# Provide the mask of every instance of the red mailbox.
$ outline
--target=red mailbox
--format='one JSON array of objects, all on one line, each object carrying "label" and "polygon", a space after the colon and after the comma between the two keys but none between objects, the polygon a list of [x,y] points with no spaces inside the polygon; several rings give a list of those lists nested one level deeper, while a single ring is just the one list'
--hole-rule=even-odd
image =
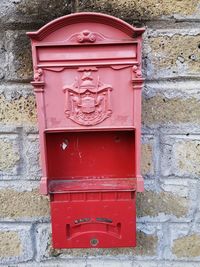
[{"label": "red mailbox", "polygon": [[49,23],[36,32],[27,33],[31,37],[34,72],[34,79],[32,83],[36,96],[39,125],[40,144],[43,175],[40,188],[41,194],[50,194],[53,243],[54,248],[131,247],[136,246],[136,210],[135,203],[137,191],[143,191],[143,180],[140,174],[141,105],[141,90],[143,82],[141,71],[141,36],[144,30],[135,28],[121,20],[107,15],[95,13],[78,13],[59,18]]}]

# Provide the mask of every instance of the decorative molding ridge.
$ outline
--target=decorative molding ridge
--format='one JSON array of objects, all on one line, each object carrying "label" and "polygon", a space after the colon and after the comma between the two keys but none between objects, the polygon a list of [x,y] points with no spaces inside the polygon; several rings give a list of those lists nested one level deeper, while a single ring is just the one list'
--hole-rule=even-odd
[{"label": "decorative molding ridge", "polygon": [[108,15],[98,13],[86,12],[80,12],[82,13],[77,13],[64,16],[56,19],[50,22],[35,32],[30,32],[26,33],[29,35],[32,40],[36,40],[41,41],[47,36],[59,29],[73,24],[85,22],[93,23],[93,22],[102,24],[110,26],[112,26],[114,30],[116,29],[121,31],[128,35],[130,37],[135,39],[134,35],[137,36],[142,35],[143,31],[144,33],[145,28],[136,28],[121,20],[115,17]]}]

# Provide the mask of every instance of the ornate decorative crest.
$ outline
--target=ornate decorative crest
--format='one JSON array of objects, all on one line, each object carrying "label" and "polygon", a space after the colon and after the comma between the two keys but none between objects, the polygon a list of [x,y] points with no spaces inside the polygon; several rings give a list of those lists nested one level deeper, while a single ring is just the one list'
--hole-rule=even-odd
[{"label": "ornate decorative crest", "polygon": [[95,34],[87,30],[85,30],[81,32],[77,37],[77,41],[81,43],[84,42],[90,42],[92,43],[96,41],[96,37]]},{"label": "ornate decorative crest", "polygon": [[73,34],[69,37],[68,41],[72,42],[85,43],[93,43],[97,41],[102,41],[107,39],[106,37],[101,34],[97,32],[92,32],[89,30],[85,29],[85,30]]},{"label": "ornate decorative crest", "polygon": [[98,72],[96,67],[91,67],[89,68],[79,68],[78,71],[79,73],[75,79],[75,81],[73,84],[64,86],[64,91],[66,98],[66,107],[65,112],[66,116],[75,122],[81,125],[88,126],[95,125],[101,122],[107,118],[112,114],[110,99],[110,94],[112,90],[111,85],[105,84],[101,82],[98,74],[94,75],[94,72]]}]

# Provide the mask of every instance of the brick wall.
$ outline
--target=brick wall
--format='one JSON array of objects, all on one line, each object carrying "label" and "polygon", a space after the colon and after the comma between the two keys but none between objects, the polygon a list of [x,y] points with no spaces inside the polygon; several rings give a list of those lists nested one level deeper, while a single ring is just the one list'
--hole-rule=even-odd
[{"label": "brick wall", "polygon": [[[0,159],[0,263],[5,266],[49,266],[92,267],[96,266],[135,267],[195,267],[200,266],[200,0],[169,0],[165,1],[141,0],[75,0],[0,0],[0,7]],[[147,30],[144,35],[143,56],[143,68],[146,81],[143,91],[143,124],[142,171],[145,178],[145,193],[139,193],[137,201],[137,217],[138,245],[136,249],[54,250],[51,246],[50,227],[48,197],[41,196],[38,192],[38,183],[41,173],[39,165],[38,131],[36,122],[35,99],[29,82],[32,76],[32,68],[30,42],[24,32],[35,30],[54,18],[77,11],[94,11],[114,15],[132,24],[146,26]]]}]

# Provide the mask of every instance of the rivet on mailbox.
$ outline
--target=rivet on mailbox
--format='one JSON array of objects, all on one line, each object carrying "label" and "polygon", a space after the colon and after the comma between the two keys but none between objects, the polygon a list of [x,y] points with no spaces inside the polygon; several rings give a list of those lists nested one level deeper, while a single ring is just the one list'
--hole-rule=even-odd
[{"label": "rivet on mailbox", "polygon": [[50,195],[53,248],[81,248],[132,247],[136,246],[136,209],[135,205],[136,193],[143,191],[143,179],[140,173],[141,111],[141,91],[143,83],[141,72],[141,38],[144,28],[136,28],[117,18],[103,14],[93,13],[77,13],[59,18],[49,23],[36,32],[27,33],[31,39],[34,73],[34,79],[32,83],[36,95],[42,165],[42,177],[40,187],[40,193]]}]

